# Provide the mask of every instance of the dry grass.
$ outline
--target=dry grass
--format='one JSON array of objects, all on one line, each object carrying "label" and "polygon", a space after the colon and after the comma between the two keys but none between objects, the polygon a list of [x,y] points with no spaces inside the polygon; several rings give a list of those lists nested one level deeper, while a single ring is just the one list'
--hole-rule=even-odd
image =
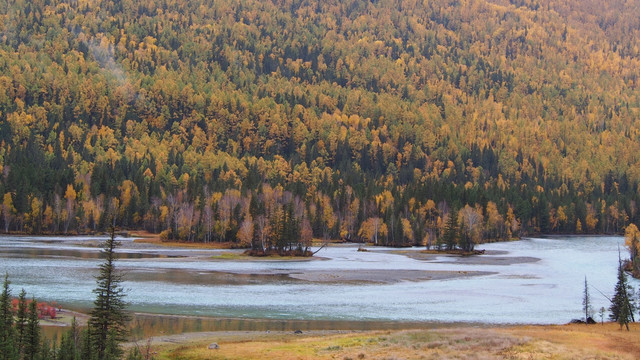
[{"label": "dry grass", "polygon": [[207,345],[215,340],[201,341],[175,347],[170,346],[161,351],[161,359],[297,359],[305,360],[310,359],[442,359],[450,358],[471,359],[498,358],[501,351],[521,344],[521,340],[508,335],[488,334],[483,330],[473,329],[458,330],[430,331],[417,330],[411,331],[352,333],[341,335],[319,336],[281,336],[251,341],[220,340],[220,350],[208,350]]},{"label": "dry grass", "polygon": [[[492,359],[640,359],[640,327],[635,323],[630,332],[620,331],[615,323],[603,325],[530,326],[499,328],[461,328],[399,331],[356,332],[342,334],[305,333],[301,335],[287,334],[260,334],[231,337],[213,333],[209,337],[184,343],[158,346],[159,359],[199,360],[204,359],[351,359]],[[210,350],[206,347],[212,342],[220,343],[220,350]]]},{"label": "dry grass", "polygon": [[[630,331],[620,330],[619,325],[615,323],[607,323],[603,325],[583,325],[579,324],[555,326],[530,326],[510,328],[502,330],[514,335],[527,336],[536,340],[528,345],[526,349],[515,348],[514,351],[525,352],[533,355],[532,359],[640,359],[640,324],[630,324]],[[522,357],[511,357],[519,360]],[[556,356],[549,356],[545,354],[553,354]]]}]

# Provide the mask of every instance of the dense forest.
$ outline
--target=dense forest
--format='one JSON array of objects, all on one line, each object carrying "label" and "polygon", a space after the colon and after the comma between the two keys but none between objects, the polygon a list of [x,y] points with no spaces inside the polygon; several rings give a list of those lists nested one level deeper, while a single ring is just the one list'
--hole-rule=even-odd
[{"label": "dense forest", "polygon": [[640,172],[640,1],[577,0],[368,0],[158,0],[7,0],[0,5],[0,184],[2,232],[80,233],[104,230],[111,214],[123,228],[144,229],[183,241],[230,241],[239,245],[284,250],[307,246],[313,237],[346,239],[395,246],[437,243],[454,217],[466,241],[493,240],[534,233],[620,233],[629,222],[640,222],[638,209]]}]

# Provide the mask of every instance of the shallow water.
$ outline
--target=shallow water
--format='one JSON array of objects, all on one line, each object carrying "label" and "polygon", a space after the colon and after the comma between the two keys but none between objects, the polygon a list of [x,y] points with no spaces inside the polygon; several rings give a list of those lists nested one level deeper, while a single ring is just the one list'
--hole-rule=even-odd
[{"label": "shallow water", "polygon": [[[326,260],[280,261],[212,260],[221,250],[169,249],[137,244],[124,238],[117,265],[125,274],[130,309],[139,312],[231,318],[284,319],[341,321],[477,322],[495,324],[526,323],[563,323],[582,316],[582,297],[585,275],[588,279],[594,309],[608,306],[608,301],[599,291],[610,297],[615,285],[619,246],[626,257],[622,237],[557,237],[528,239],[514,242],[480,245],[488,254],[475,258],[433,256],[423,259],[415,259],[386,248],[368,248],[369,252],[357,252],[357,246],[341,245],[328,247],[316,254]],[[97,255],[100,238],[5,237],[0,237],[0,273],[8,272],[15,295],[21,287],[39,300],[54,301],[72,308],[90,308],[94,297],[96,268],[100,261]],[[385,273],[411,273],[423,271],[452,271],[457,277],[439,280],[377,279],[344,282],[327,280],[327,273],[345,274]],[[310,281],[315,275],[324,274],[323,281]],[[463,276],[476,271],[487,275]]]}]

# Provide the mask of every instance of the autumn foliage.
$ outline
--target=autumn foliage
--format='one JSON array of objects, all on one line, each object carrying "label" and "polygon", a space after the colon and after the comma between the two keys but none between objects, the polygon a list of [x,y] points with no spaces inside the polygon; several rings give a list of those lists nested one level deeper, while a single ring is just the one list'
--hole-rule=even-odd
[{"label": "autumn foliage", "polygon": [[[37,306],[37,310],[38,318],[42,320],[43,319],[55,319],[57,314],[58,310],[57,304],[54,302],[50,304],[45,302],[36,302]],[[19,299],[13,298],[11,304],[12,310],[14,314],[17,313],[19,304]],[[26,301],[27,307],[33,300],[27,299]]]},{"label": "autumn foliage", "polygon": [[180,241],[230,241],[242,247],[285,249],[306,248],[312,238],[337,238],[396,246],[438,243],[454,208],[470,247],[477,241],[505,239],[525,233],[619,233],[630,223],[640,221],[638,210],[640,171],[638,72],[640,65],[640,31],[637,2],[617,0],[602,2],[576,0],[364,1],[223,0],[99,1],[15,0],[0,7],[0,230],[33,233],[68,233],[102,231],[113,214],[122,227],[146,229]]}]

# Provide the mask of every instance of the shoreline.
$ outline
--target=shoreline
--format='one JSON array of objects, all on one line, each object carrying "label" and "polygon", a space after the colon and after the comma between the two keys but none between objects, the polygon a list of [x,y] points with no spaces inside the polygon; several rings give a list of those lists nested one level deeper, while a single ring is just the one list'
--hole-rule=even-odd
[{"label": "shoreline", "polygon": [[[329,318],[306,319],[302,318],[256,318],[222,317],[199,315],[168,314],[131,311],[132,319],[130,323],[132,329],[139,327],[151,327],[160,328],[170,322],[177,322],[180,326],[173,326],[173,330],[180,330],[172,335],[178,335],[183,333],[214,332],[218,331],[227,332],[241,332],[245,331],[258,332],[265,331],[269,332],[278,331],[288,332],[297,330],[308,331],[328,331],[332,330],[349,331],[386,331],[430,329],[432,330],[454,328],[504,328],[530,326],[536,327],[573,326],[587,325],[583,324],[572,324],[570,319],[562,323],[530,323],[526,322],[496,323],[465,321],[444,321],[430,320],[426,321],[412,320],[349,319]],[[52,320],[40,320],[40,325],[44,327],[70,327],[72,316],[76,316],[78,326],[85,326],[90,314],[81,311],[64,308],[58,313],[67,314]],[[167,331],[160,329],[158,333],[163,332],[166,336]],[[587,326],[601,325],[599,323]],[[201,328],[205,330],[191,330]]]},{"label": "shoreline", "polygon": [[[493,323],[466,321],[435,321],[360,319],[307,319],[297,318],[293,319],[277,318],[242,318],[153,313],[133,311],[128,313],[132,316],[130,327],[133,332],[142,329],[148,332],[165,336],[179,335],[186,333],[215,332],[292,332],[298,330],[307,332],[312,331],[388,331],[411,330],[431,330],[457,328],[504,328],[524,326],[559,326],[572,325],[569,318],[566,323],[557,324],[551,323]],[[90,316],[87,312],[83,312],[76,309],[63,308],[55,319],[40,320],[40,326],[48,328],[70,328],[72,318],[76,316],[77,326],[85,326]],[[169,330],[163,328],[170,323],[172,324]]]}]

